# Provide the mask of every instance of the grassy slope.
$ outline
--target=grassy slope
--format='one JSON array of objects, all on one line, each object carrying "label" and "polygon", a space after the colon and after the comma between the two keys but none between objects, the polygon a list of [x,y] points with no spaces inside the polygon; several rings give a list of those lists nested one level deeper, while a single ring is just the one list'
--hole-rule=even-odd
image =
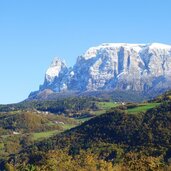
[{"label": "grassy slope", "polygon": [[[135,114],[141,112],[146,112],[146,111],[155,107],[161,104],[157,102],[147,102],[145,103],[136,104],[135,107],[131,108],[128,108],[127,110],[129,114]],[[95,111],[94,114],[98,116],[99,115],[104,114],[104,113],[112,108],[113,108],[117,107],[121,105],[120,103],[106,102],[98,102],[98,104],[99,110]],[[124,105],[127,106],[127,104]],[[87,120],[89,119],[84,119]]]},{"label": "grassy slope", "polygon": [[[147,102],[145,103],[135,104],[135,107],[131,108],[128,107],[127,112],[130,114],[136,114],[142,112],[146,112],[148,110],[158,106],[159,105],[161,104],[158,102]],[[104,113],[112,108],[113,108],[117,107],[121,105],[120,103],[106,102],[98,102],[99,109],[96,113],[96,115],[99,115]],[[127,104],[124,105],[127,106]]]},{"label": "grassy slope", "polygon": [[51,131],[47,131],[36,133],[32,133],[32,140],[35,141],[40,140],[46,138],[48,138],[56,134],[62,132],[58,130],[53,130]]},{"label": "grassy slope", "polygon": [[114,107],[118,106],[118,104],[113,102],[98,102],[98,107],[99,105],[100,109],[107,110]]},{"label": "grassy slope", "polygon": [[159,103],[141,103],[143,104],[139,104],[138,106],[131,109],[129,109],[127,110],[129,114],[135,114],[141,112],[146,112],[146,111],[155,107],[161,104]]},{"label": "grassy slope", "polygon": [[60,130],[56,130],[46,131],[34,133],[30,134],[32,135],[32,140],[35,141],[41,140],[47,138],[48,138],[55,135],[60,133],[66,130],[68,130],[76,126],[75,124],[60,124],[63,129],[62,131]]},{"label": "grassy slope", "polygon": [[[161,104],[158,102],[147,102],[145,103],[135,104],[135,106],[131,108],[128,107],[127,112],[130,114],[137,114],[142,112],[146,112],[146,111],[158,106],[159,105]],[[98,110],[94,111],[91,111],[91,114],[95,115],[93,116],[98,116],[104,114],[107,110],[108,112],[111,108],[115,108],[119,106],[123,106],[119,103],[107,102],[97,102],[98,108],[99,106]],[[89,116],[87,117],[79,118],[78,120],[82,122],[88,121],[89,120],[94,117]],[[126,107],[127,107],[127,104],[123,105]]]}]

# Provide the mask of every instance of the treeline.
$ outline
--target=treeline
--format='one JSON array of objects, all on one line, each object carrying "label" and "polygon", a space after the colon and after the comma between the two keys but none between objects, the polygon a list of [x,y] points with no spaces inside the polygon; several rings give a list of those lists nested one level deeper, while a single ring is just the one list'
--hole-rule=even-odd
[{"label": "treeline", "polygon": [[163,165],[160,158],[156,157],[152,157],[142,154],[140,154],[136,152],[131,152],[125,153],[122,157],[122,162],[115,162],[108,160],[100,159],[98,155],[89,151],[81,150],[79,154],[74,156],[68,154],[68,152],[63,150],[52,150],[47,152],[47,153],[43,155],[39,153],[35,153],[35,154],[32,159],[33,161],[34,159],[37,164],[36,165],[32,164],[26,164],[22,163],[22,164],[17,163],[15,166],[11,163],[6,163],[4,167],[5,170],[10,171],[18,170],[21,171],[79,171],[132,171],[147,171],[145,170],[154,171],[170,171],[171,167],[166,165],[164,167]]},{"label": "treeline", "polygon": [[71,98],[57,100],[51,101],[25,101],[20,103],[7,105],[0,105],[0,112],[5,112],[21,110],[29,110],[34,109],[42,111],[47,111],[52,113],[59,114],[63,113],[67,114],[84,110],[94,110],[98,108],[97,104],[95,103],[101,99],[96,99],[91,97],[87,98],[88,97],[69,97]]}]

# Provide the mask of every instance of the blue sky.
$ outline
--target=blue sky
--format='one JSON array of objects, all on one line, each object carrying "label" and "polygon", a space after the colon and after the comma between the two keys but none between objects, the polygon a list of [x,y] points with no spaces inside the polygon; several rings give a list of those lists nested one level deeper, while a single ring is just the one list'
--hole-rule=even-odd
[{"label": "blue sky", "polygon": [[165,0],[162,1],[158,0],[84,0],[86,1],[78,0],[0,0],[0,77],[1,81],[0,88],[0,103],[2,104],[18,102],[25,99],[31,91],[37,90],[40,84],[43,83],[44,78],[44,74],[54,56],[58,56],[64,59],[70,67],[75,63],[77,57],[86,51],[90,47],[106,42],[148,43],[157,42],[171,44],[171,13],[170,9],[171,5],[171,0]]}]

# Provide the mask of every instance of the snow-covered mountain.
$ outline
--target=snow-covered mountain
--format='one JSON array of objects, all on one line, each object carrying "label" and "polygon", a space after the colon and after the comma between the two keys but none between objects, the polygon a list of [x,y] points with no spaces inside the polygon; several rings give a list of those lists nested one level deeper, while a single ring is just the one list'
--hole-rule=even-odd
[{"label": "snow-covered mountain", "polygon": [[45,80],[43,85],[41,87],[40,85],[40,90],[46,89],[49,88],[57,92],[61,91],[61,83],[64,78],[68,73],[68,69],[64,61],[59,58],[55,57],[52,62],[50,66],[47,70],[45,74]]},{"label": "snow-covered mountain", "polygon": [[166,90],[171,88],[171,46],[163,44],[156,43],[150,44],[138,44],[116,43],[105,43],[96,47],[92,47],[87,50],[83,55],[78,57],[76,64],[72,68],[68,68],[62,60],[56,57],[46,72],[44,84],[40,86],[39,92],[46,89],[50,89],[56,92],[71,91],[83,92],[86,91],[111,90],[127,90],[142,91],[146,92],[151,91]]}]

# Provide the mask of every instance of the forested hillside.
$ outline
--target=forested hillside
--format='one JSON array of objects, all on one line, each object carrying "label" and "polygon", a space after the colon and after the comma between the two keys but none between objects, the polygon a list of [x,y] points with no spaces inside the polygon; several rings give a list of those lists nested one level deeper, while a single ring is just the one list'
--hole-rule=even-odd
[{"label": "forested hillside", "polygon": [[50,138],[36,143],[24,149],[14,156],[9,158],[8,162],[4,162],[6,168],[16,168],[19,170],[25,169],[42,170],[75,170],[110,170],[142,170],[140,171],[149,170],[164,170],[168,171],[171,170],[171,108],[170,91],[164,95],[157,98],[151,102],[140,104],[131,104],[123,105],[110,109],[106,113],[93,118],[79,126]]}]

